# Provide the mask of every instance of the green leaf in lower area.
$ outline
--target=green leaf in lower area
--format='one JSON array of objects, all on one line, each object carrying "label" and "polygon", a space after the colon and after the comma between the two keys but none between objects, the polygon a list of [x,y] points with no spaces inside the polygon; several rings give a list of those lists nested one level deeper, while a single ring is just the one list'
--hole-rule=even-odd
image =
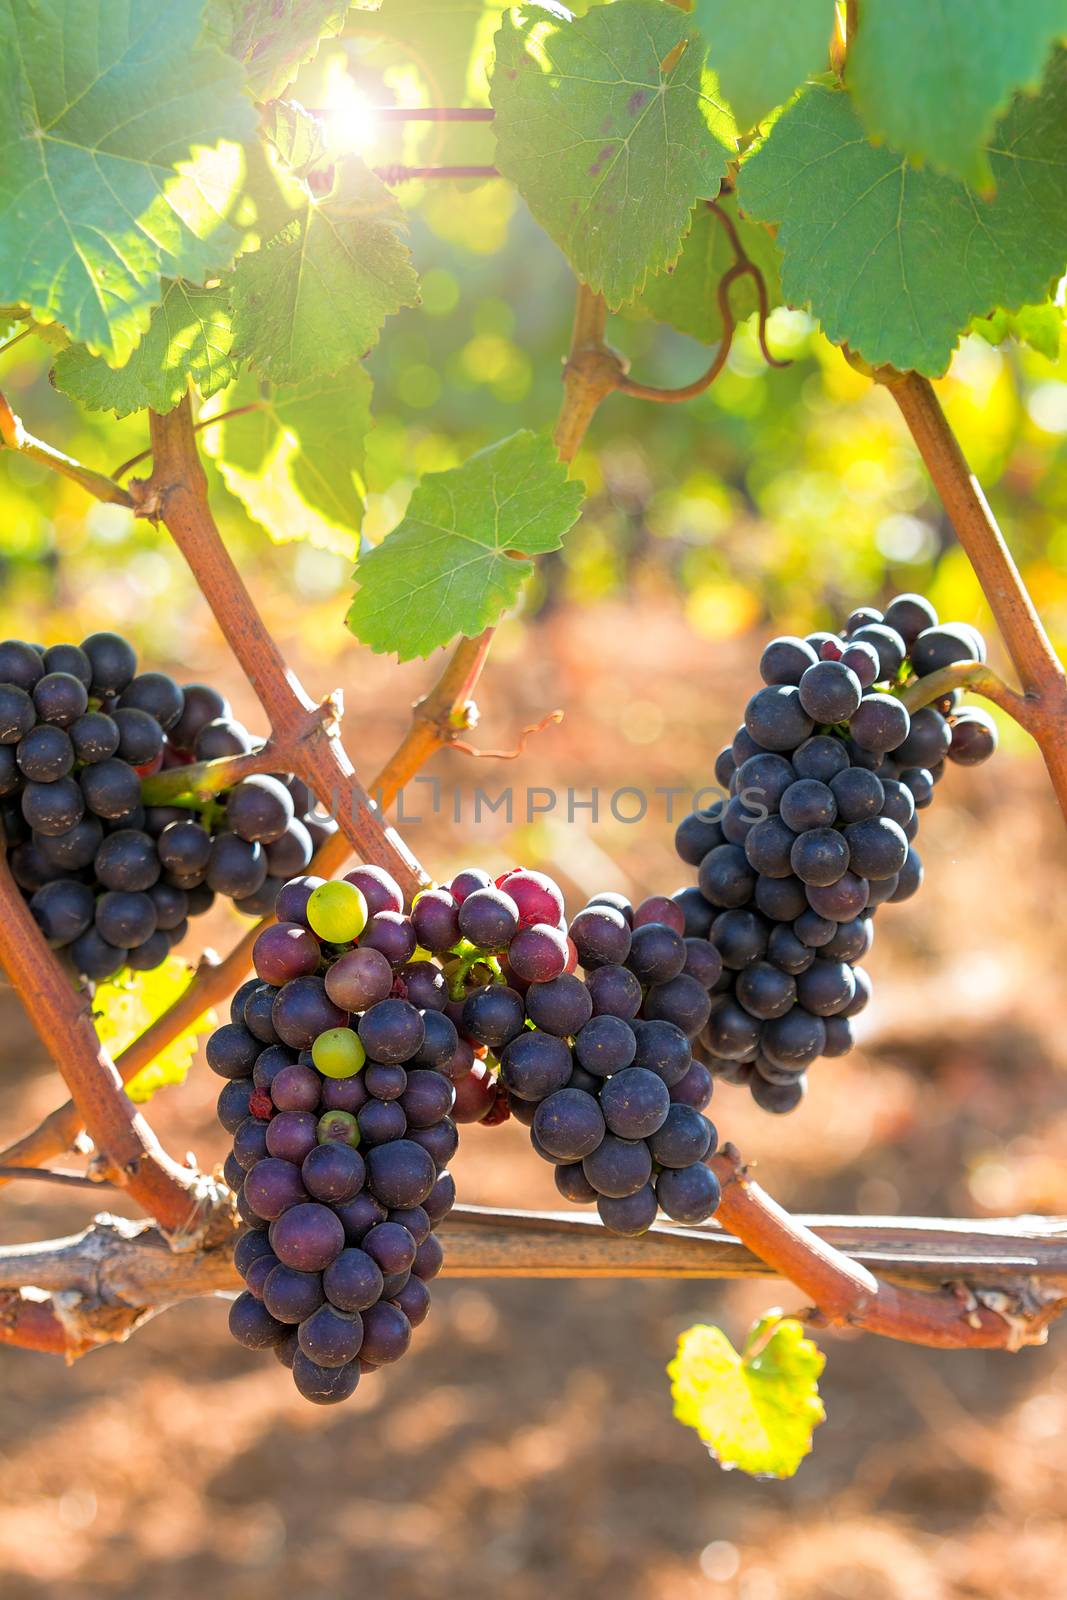
[{"label": "green leaf in lower area", "polygon": [[[93,1001],[95,1025],[99,1039],[114,1058],[132,1043],[177,1000],[193,977],[187,962],[171,955],[156,969],[141,974],[126,970],[115,978],[97,986]],[[209,1009],[186,1031],[166,1046],[126,1086],[126,1092],[135,1103],[145,1103],[161,1088],[182,1083],[187,1075],[201,1035],[211,1032],[217,1025],[216,1015]]]},{"label": "green leaf in lower area", "polygon": [[1025,306],[1015,312],[997,310],[987,318],[975,318],[968,329],[995,347],[1010,338],[1027,345],[1054,363],[1059,359],[1061,340],[1064,324],[1064,308],[1051,301],[1038,305]]},{"label": "green leaf in lower area", "polygon": [[847,83],[869,134],[891,144],[915,162],[927,161],[983,191],[993,186],[994,174],[986,148],[996,123],[1017,90],[1038,90],[1052,45],[1067,34],[1067,0],[971,0],[932,4],[928,0],[864,0],[858,11],[858,25],[848,53]]},{"label": "green leaf in lower area", "polygon": [[527,4],[505,15],[499,34],[492,86],[498,165],[519,189],[537,220],[563,249],[577,273],[615,308],[642,290],[647,276],[676,259],[696,200],[717,195],[734,142],[731,123],[704,71],[704,44],[691,18],[657,0],[618,0],[573,22],[557,10]]},{"label": "green leaf in lower area", "polygon": [[260,384],[247,373],[220,403],[220,410],[255,405],[255,410],[229,417],[204,432],[204,446],[217,464],[228,489],[239,498],[250,516],[278,543],[302,540],[352,559],[359,549],[358,531],[364,510],[362,477],[365,439],[372,424],[370,409],[372,385],[368,372],[358,363],[333,377],[277,387]]},{"label": "green leaf in lower area", "polygon": [[829,63],[829,47],[835,23],[835,0],[722,0],[695,0],[694,16],[708,45],[708,59],[741,131],[749,129],[786,100],[809,77],[826,70]]},{"label": "green leaf in lower area", "polygon": [[257,101],[279,97],[302,65],[316,54],[321,38],[341,32],[351,2],[363,9],[376,9],[381,0],[209,0],[204,19],[204,36],[244,64],[250,92]]},{"label": "green leaf in lower area", "polygon": [[[734,265],[736,258],[728,230],[709,206],[698,207],[676,264],[648,279],[643,294],[624,311],[652,318],[710,345],[722,339],[723,327],[717,291],[724,274]],[[762,274],[771,308],[780,302],[780,258],[777,244],[768,230],[739,216],[735,196],[721,196],[716,204],[735,227],[744,252]],[[735,319],[740,323],[759,309],[756,283],[747,273],[730,284],[729,299]]]},{"label": "green leaf in lower area", "polygon": [[377,342],[385,317],[417,302],[417,278],[401,235],[402,215],[393,196],[361,161],[348,160],[336,190],[320,203],[309,196],[303,211],[262,249],[241,256],[229,281],[234,313],[234,350],[266,378],[285,384],[332,375],[358,361]]},{"label": "green leaf in lower area", "polygon": [[191,379],[204,399],[212,396],[234,379],[237,370],[230,356],[231,322],[227,291],[221,287],[204,288],[179,280],[163,280],[163,300],[152,312],[148,330],[124,366],[112,369],[102,358],[91,355],[83,344],[70,346],[59,354],[52,372],[56,387],[91,410],[111,410],[120,418],[147,407],[163,414],[175,407],[186,393]]},{"label": "green leaf in lower area", "polygon": [[680,1335],[677,1354],[668,1367],[676,1419],[696,1430],[702,1441],[725,1469],[737,1468],[753,1476],[785,1478],[794,1475],[804,1457],[811,1451],[814,1428],[826,1419],[817,1384],[826,1360],[798,1321],[773,1310],[758,1320],[750,1331],[740,1355],[719,1328],[696,1324]]},{"label": "green leaf in lower area", "polygon": [[473,637],[498,620],[502,611],[513,605],[534,564],[527,558],[557,549],[579,514],[584,487],[569,478],[549,437],[525,430],[476,454],[457,468],[425,476],[416,488],[404,518],[377,548],[360,558],[355,575],[359,586],[346,622],[354,635],[377,652],[396,652],[401,660],[426,656],[459,634]]},{"label": "green leaf in lower area", "polygon": [[779,224],[783,294],[791,306],[810,305],[830,340],[847,343],[873,365],[887,364],[936,376],[945,372],[956,342],[973,317],[1043,301],[1067,258],[1067,55],[1058,52],[1040,98],[1021,96],[998,128],[988,155],[998,184],[995,197],[985,202],[969,187],[929,170],[915,171],[899,152],[870,145],[847,93],[814,86],[785,111],[741,169],[738,194],[742,209],[756,220]]},{"label": "green leaf in lower area", "polygon": [[125,361],[148,326],[151,308],[159,301],[161,272],[197,280],[230,265],[240,237],[227,220],[243,173],[239,141],[254,130],[254,112],[242,92],[239,68],[218,50],[198,45],[198,6],[153,0],[121,5],[109,0],[0,0],[0,299],[25,303],[39,321],[57,320],[92,351],[118,363]]}]

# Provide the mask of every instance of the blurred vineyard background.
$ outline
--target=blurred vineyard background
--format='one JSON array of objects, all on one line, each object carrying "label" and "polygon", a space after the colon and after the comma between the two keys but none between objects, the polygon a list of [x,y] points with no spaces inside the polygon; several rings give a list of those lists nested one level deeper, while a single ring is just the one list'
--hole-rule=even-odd
[{"label": "blurred vineyard background", "polygon": [[[622,1600],[978,1600],[1067,1595],[1067,1370],[1057,1329],[1046,1353],[946,1356],[826,1335],[828,1420],[794,1483],[766,1485],[723,1475],[672,1418],[664,1367],[683,1326],[711,1319],[739,1339],[752,1314],[790,1294],[777,1285],[443,1282],[412,1358],[364,1385],[342,1416],[307,1408],[268,1360],[256,1362],[227,1340],[221,1304],[187,1304],[66,1373],[47,1357],[0,1353],[0,1591],[6,1600],[297,1594],[312,1600],[363,1592],[404,1600],[609,1596]],[[433,875],[519,861],[555,872],[572,902],[601,888],[669,892],[688,878],[673,856],[665,790],[700,788],[739,718],[766,637],[837,624],[853,605],[921,588],[943,613],[992,631],[988,611],[893,408],[795,311],[771,316],[770,348],[790,366],[768,370],[747,324],[715,388],[688,407],[650,407],[615,396],[597,418],[577,468],[591,496],[581,522],[498,633],[473,741],[503,749],[557,705],[567,713],[510,764],[444,755],[429,768],[442,788],[414,784],[404,796],[407,838]],[[927,882],[917,900],[881,911],[870,967],[877,987],[852,1057],[816,1066],[805,1107],[779,1124],[722,1086],[710,1112],[795,1209],[913,1215],[1067,1212],[1067,1071],[1062,978],[1067,920],[1067,849],[1034,747],[1003,722],[1002,756],[977,772],[951,771],[922,827]],[[372,358],[377,426],[368,444],[366,541],[375,542],[398,521],[416,478],[522,426],[551,426],[573,295],[565,263],[504,184],[403,186],[424,306],[391,319]],[[0,632],[54,642],[110,626],[130,636],[149,665],[221,686],[253,730],[263,723],[180,559],[164,535],[20,457],[0,459]],[[1031,349],[966,339],[940,391],[1058,647],[1067,643],[1067,370]],[[367,780],[390,752],[439,662],[397,665],[358,646],[343,626],[357,537],[291,517],[291,542],[274,542],[211,467],[213,499],[226,537],[280,645],[314,693],[344,687],[348,749]],[[0,352],[0,383],[31,431],[85,462],[111,469],[146,446],[146,423],[80,412],[48,383],[49,348],[33,337]],[[455,1167],[462,1199],[487,1205],[554,1206],[550,1177],[515,1124],[468,1131]],[[370,26],[322,55],[302,97],[353,116],[352,87],[440,104],[457,87],[381,57]],[[25,1019],[5,1000],[0,1120],[14,1134],[62,1097]],[[217,1084],[199,1060],[184,1088],[163,1091],[150,1113],[170,1149],[221,1162],[225,1139],[212,1120]],[[696,343],[636,319],[614,318],[609,335],[648,382],[684,383],[706,360]],[[84,1197],[21,1182],[4,1193],[0,1235],[8,1244],[77,1228],[90,1214]],[[372,158],[490,160],[486,130],[407,129]],[[246,925],[225,907],[193,933],[224,950]],[[621,822],[608,803],[625,786],[651,795],[644,821]],[[474,813],[473,792],[512,786],[515,811]],[[526,795],[536,787],[560,796],[555,810],[527,822]],[[567,818],[567,794],[601,803]]]}]

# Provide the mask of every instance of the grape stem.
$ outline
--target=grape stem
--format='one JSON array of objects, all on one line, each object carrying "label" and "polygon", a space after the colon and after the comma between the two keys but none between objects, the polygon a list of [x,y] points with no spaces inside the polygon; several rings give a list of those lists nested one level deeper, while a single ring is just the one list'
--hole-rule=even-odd
[{"label": "grape stem", "polygon": [[[701,1280],[754,1278],[808,1271],[818,1258],[822,1292],[837,1307],[833,1318],[815,1317],[939,1348],[1013,1348],[1043,1342],[1048,1324],[1067,1302],[1067,1222],[1063,1219],[1008,1218],[974,1221],[817,1216],[788,1218],[749,1178],[736,1176],[733,1153],[718,1158],[735,1216],[688,1228],[662,1221],[636,1240],[606,1233],[595,1216],[457,1206],[440,1227],[446,1254],[445,1276],[462,1278],[683,1278]],[[155,1225],[102,1215],[71,1237],[0,1250],[0,1341],[77,1354],[127,1333],[170,1304],[196,1296],[238,1292],[242,1285],[225,1242],[175,1256]],[[44,1304],[68,1327],[70,1344],[57,1346],[55,1328],[36,1308]],[[736,1217],[761,1236],[761,1251],[740,1240]],[[18,1297],[24,1285],[53,1301]],[[804,1250],[803,1260],[793,1260],[793,1248]]]},{"label": "grape stem", "polygon": [[258,750],[168,769],[141,781],[141,803],[146,806],[184,806],[198,807],[252,775],[290,771],[286,752],[271,738]]},{"label": "grape stem", "polygon": [[1014,718],[1025,729],[1030,730],[1033,719],[1031,702],[1012,688],[994,671],[984,663],[972,660],[958,662],[914,681],[899,692],[899,697],[910,713],[931,704],[956,689],[967,689],[988,699]]}]

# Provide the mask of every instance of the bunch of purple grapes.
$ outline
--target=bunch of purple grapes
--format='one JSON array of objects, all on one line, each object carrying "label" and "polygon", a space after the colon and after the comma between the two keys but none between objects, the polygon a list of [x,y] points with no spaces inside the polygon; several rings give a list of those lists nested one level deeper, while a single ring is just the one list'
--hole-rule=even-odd
[{"label": "bunch of purple grapes", "polygon": [[125,967],[146,971],[158,966],[187,931],[188,919],[208,911],[217,893],[232,898],[240,911],[257,917],[270,910],[281,884],[307,867],[315,847],[336,824],[311,817],[315,799],[297,778],[253,777],[200,808],[142,805],[141,782],[162,770],[253,750],[255,743],[219,692],[204,683],[181,686],[163,672],[139,672],[130,644],[114,633],[96,633],[82,642],[43,648],[15,640],[0,641],[0,830],[12,873],[47,940],[81,977],[94,981],[106,980]]},{"label": "bunch of purple grapes", "polygon": [[676,847],[683,861],[698,868],[698,887],[679,893],[690,935],[709,939],[723,961],[710,1018],[701,1036],[713,1075],[749,1088],[758,1105],[771,1112],[789,1112],[804,1098],[807,1068],[820,1056],[841,1057],[853,1046],[851,1021],[870,1000],[871,981],[860,963],[872,946],[876,906],[908,899],[922,883],[923,867],[914,846],[920,810],[928,806],[949,760],[965,767],[985,761],[997,747],[996,725],[984,710],[962,706],[958,688],[909,715],[898,693],[908,685],[958,661],[985,661],[985,642],[969,624],[941,624],[926,598],[905,593],[881,612],[866,607],[851,614],[842,633],[777,638],[765,648],[759,665],[764,684],[749,700],[742,725],[716,761],[715,775],[730,797],[685,818],[677,830]]},{"label": "bunch of purple grapes", "polygon": [[554,1165],[557,1190],[572,1203],[594,1202],[607,1229],[633,1237],[648,1231],[660,1209],[675,1220],[692,1223],[709,1218],[719,1203],[719,1184],[706,1162],[716,1145],[715,1127],[701,1114],[712,1094],[712,1075],[693,1057],[690,1041],[709,1019],[709,991],[722,969],[718,953],[705,937],[685,939],[685,913],[674,900],[654,896],[635,909],[620,895],[599,894],[566,926],[562,895],[549,877],[519,868],[495,880],[473,868],[417,899],[411,916],[419,942],[444,958],[453,996],[448,1006],[464,1041],[486,1052],[457,1082],[457,1112],[467,1120],[498,1120],[501,1089],[511,1114],[528,1126],[535,1152]]},{"label": "bunch of purple grapes", "polygon": [[[213,1034],[206,1049],[209,1065],[227,1081],[218,1098],[218,1117],[234,1140],[224,1171],[246,1226],[234,1255],[247,1287],[233,1304],[229,1324],[235,1339],[250,1349],[273,1349],[304,1397],[326,1405],[351,1396],[362,1374],[401,1358],[430,1307],[426,1284],[442,1267],[442,1250],[433,1230],[453,1206],[456,1191],[447,1167],[459,1139],[450,1113],[455,1093],[449,1074],[461,1046],[457,1030],[444,1012],[445,986],[440,966],[415,957],[416,939],[398,885],[379,869],[364,866],[334,885],[307,876],[286,883],[277,899],[277,922],[262,932],[254,948],[255,975],[234,996],[230,1021]],[[346,926],[346,889],[357,912]]]}]

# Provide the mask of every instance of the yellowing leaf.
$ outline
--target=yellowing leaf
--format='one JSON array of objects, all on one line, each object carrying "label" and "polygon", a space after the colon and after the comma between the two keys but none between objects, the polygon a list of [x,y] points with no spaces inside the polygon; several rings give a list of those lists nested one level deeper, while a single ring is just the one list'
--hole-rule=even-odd
[{"label": "yellowing leaf", "polygon": [[668,1367],[676,1419],[693,1428],[725,1469],[739,1468],[752,1476],[791,1477],[810,1450],[814,1428],[826,1418],[817,1385],[826,1360],[798,1322],[771,1311],[753,1325],[740,1355],[719,1328],[697,1324],[680,1335],[677,1355]]},{"label": "yellowing leaf", "polygon": [[[174,1003],[191,981],[191,972],[186,962],[171,955],[156,970],[140,973],[125,971],[109,982],[98,985],[94,999],[94,1018],[98,1036],[112,1056],[117,1056]],[[196,1052],[199,1036],[213,1030],[218,1020],[210,1009],[202,1015],[193,1026],[168,1045],[126,1085],[126,1092],[135,1103],[145,1103],[163,1086],[183,1083]]]}]

